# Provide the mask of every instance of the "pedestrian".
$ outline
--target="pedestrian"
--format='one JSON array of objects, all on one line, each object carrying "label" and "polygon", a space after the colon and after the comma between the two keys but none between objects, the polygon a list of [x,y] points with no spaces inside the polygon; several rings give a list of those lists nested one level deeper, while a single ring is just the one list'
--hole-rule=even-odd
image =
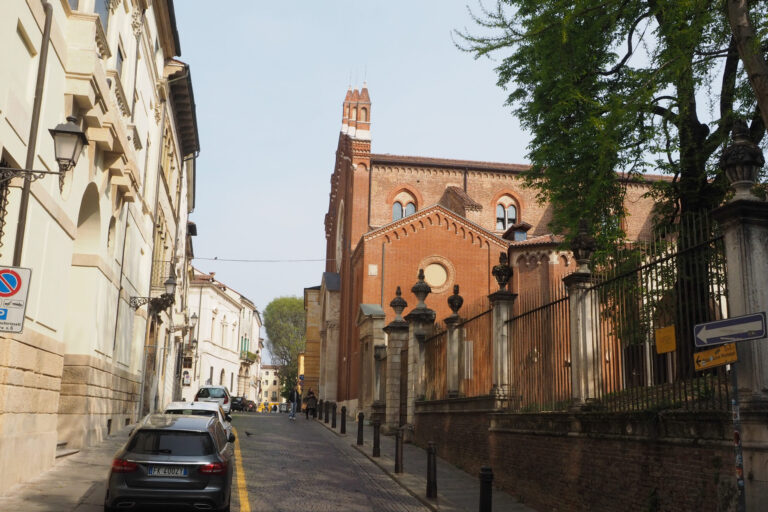
[{"label": "pedestrian", "polygon": [[313,388],[309,388],[306,398],[304,400],[306,403],[305,414],[306,412],[306,419],[308,420],[310,414],[312,414],[313,420],[316,416],[317,399],[312,389]]},{"label": "pedestrian", "polygon": [[298,386],[294,386],[294,387],[289,394],[289,400],[291,404],[289,419],[295,420],[295,416],[297,407],[300,407],[301,394],[298,390]]}]

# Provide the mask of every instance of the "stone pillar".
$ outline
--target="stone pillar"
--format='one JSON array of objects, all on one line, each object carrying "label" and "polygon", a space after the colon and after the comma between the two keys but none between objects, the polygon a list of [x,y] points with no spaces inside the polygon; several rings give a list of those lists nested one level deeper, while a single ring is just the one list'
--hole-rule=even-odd
[{"label": "stone pillar", "polygon": [[447,394],[448,398],[455,398],[460,396],[460,379],[463,360],[462,353],[462,341],[461,330],[459,326],[461,319],[458,312],[463,303],[463,299],[459,294],[459,285],[454,285],[453,291],[453,295],[448,298],[448,302],[453,314],[444,320],[447,331],[447,343],[446,352],[447,364],[446,368],[447,372],[446,377]]},{"label": "stone pillar", "polygon": [[[492,307],[492,362],[493,366],[491,395],[498,401],[508,400],[510,393],[510,378],[509,365],[511,350],[510,330],[508,323],[512,316],[512,309],[517,295],[507,290],[508,281],[512,276],[512,269],[508,264],[508,258],[506,252],[501,252],[498,265],[494,266],[492,272],[499,285],[500,290],[488,296]],[[504,405],[499,402],[496,407]]]},{"label": "stone pillar", "polygon": [[395,312],[395,319],[384,328],[388,336],[386,351],[386,366],[384,387],[385,413],[385,418],[382,424],[382,433],[387,434],[394,433],[399,428],[400,405],[401,390],[400,385],[402,372],[407,372],[407,361],[401,361],[401,351],[408,345],[409,325],[402,317],[403,310],[407,307],[407,303],[401,296],[401,290],[398,285],[396,292],[396,297],[389,303]]},{"label": "stone pillar", "polygon": [[384,335],[383,326],[385,313],[379,304],[361,304],[358,314],[357,323],[360,339],[360,374],[358,395],[359,399],[358,408],[364,412],[367,417],[372,418],[372,407],[374,400],[374,383],[375,379],[374,362],[374,346],[384,344]]},{"label": "stone pillar", "polygon": [[373,391],[372,414],[372,420],[377,421],[381,424],[385,424],[386,405],[384,384],[386,377],[386,370],[387,348],[386,344],[379,344],[374,346],[374,376]]},{"label": "stone pillar", "polygon": [[[712,212],[723,231],[727,266],[728,308],[730,317],[768,311],[768,250],[768,203],[751,193],[760,169],[765,163],[761,150],[749,138],[746,126],[742,121],[737,121],[734,126],[732,142],[723,153],[720,164],[735,191],[734,196],[723,206]],[[768,501],[768,400],[768,342],[765,338],[737,343],[738,362],[731,365],[737,377],[738,398],[733,417],[741,418],[741,437],[743,449],[743,474],[746,479],[744,487],[747,511],[762,509]]]},{"label": "stone pillar", "polygon": [[579,265],[578,270],[562,279],[568,290],[570,310],[570,329],[572,401],[575,407],[582,407],[588,400],[596,398],[600,376],[596,374],[601,366],[593,364],[595,356],[595,338],[597,318],[597,298],[595,292],[587,290],[593,285],[594,279],[589,266],[590,258],[596,247],[594,238],[589,235],[586,223],[581,220],[579,232],[572,241],[571,248]]},{"label": "stone pillar", "polygon": [[426,390],[425,367],[425,341],[433,332],[435,316],[435,312],[427,307],[424,300],[431,291],[431,287],[424,281],[424,271],[420,268],[417,282],[411,290],[419,301],[415,308],[404,319],[410,324],[409,349],[409,385],[407,423],[413,424],[414,404],[415,400],[420,400],[424,398]]}]

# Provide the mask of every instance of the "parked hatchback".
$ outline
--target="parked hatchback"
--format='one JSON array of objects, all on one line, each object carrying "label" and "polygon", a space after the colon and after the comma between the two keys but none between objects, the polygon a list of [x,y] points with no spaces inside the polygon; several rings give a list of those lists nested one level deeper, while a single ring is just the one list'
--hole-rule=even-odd
[{"label": "parked hatchback", "polygon": [[194,400],[196,401],[217,402],[219,403],[226,414],[229,414],[231,409],[231,398],[226,386],[217,386],[207,385],[200,388],[197,393]]},{"label": "parked hatchback", "polygon": [[193,510],[206,510],[229,511],[233,470],[232,449],[230,443],[234,442],[234,435],[227,436],[217,417],[155,414],[147,416],[133,432],[125,446],[115,455],[109,475],[104,507],[105,512],[141,509],[148,506],[170,508],[183,506]]}]

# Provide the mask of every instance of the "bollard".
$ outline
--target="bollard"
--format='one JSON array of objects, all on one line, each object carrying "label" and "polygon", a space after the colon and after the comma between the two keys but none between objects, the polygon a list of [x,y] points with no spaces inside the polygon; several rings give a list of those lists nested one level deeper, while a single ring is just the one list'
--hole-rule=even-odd
[{"label": "bollard", "polygon": [[347,412],[346,406],[342,406],[341,411],[341,422],[340,433],[342,434],[346,434],[346,410]]},{"label": "bollard", "polygon": [[329,420],[329,407],[330,403],[327,401],[325,402],[324,413],[324,423],[326,423],[327,424]]},{"label": "bollard", "polygon": [[381,426],[380,420],[376,419],[373,423],[373,448],[372,457],[380,457],[380,424]]},{"label": "bollard", "polygon": [[436,466],[436,450],[434,442],[430,441],[428,444],[427,455],[427,475],[426,494],[427,498],[437,498]]},{"label": "bollard", "polygon": [[493,473],[491,467],[483,466],[480,471],[480,491],[479,512],[492,512],[492,489]]},{"label": "bollard", "polygon": [[357,445],[359,446],[363,445],[363,430],[364,414],[365,413],[361,412],[358,415],[358,424],[357,441]]},{"label": "bollard", "polygon": [[336,428],[337,420],[337,404],[335,401],[332,405],[332,419],[331,426],[334,430]]},{"label": "bollard", "polygon": [[316,417],[320,420],[322,421],[322,413],[324,405],[324,402],[321,398],[318,403],[316,411]]},{"label": "bollard", "polygon": [[395,454],[395,464],[394,473],[403,473],[403,431],[399,427],[396,433]]}]

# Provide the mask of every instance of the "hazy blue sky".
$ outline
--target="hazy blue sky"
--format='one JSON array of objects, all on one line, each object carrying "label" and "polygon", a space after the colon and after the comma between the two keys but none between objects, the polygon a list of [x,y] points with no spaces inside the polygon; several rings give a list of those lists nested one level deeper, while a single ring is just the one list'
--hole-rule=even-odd
[{"label": "hazy blue sky", "polygon": [[319,285],[324,262],[247,263],[212,261],[203,258],[281,260],[321,259],[325,257],[324,221],[341,119],[342,104],[348,85],[359,88],[366,79],[372,102],[372,151],[378,153],[524,163],[528,139],[504,103],[507,94],[496,85],[495,63],[486,59],[477,61],[453,46],[451,30],[472,25],[464,0],[314,1],[223,1],[175,0],[175,8],[183,59],[191,68],[201,143],[198,165],[196,208],[190,219],[197,223],[198,235],[194,240],[195,266],[204,272],[216,271],[216,278],[254,301],[261,312],[275,296],[302,296],[304,288]]}]

